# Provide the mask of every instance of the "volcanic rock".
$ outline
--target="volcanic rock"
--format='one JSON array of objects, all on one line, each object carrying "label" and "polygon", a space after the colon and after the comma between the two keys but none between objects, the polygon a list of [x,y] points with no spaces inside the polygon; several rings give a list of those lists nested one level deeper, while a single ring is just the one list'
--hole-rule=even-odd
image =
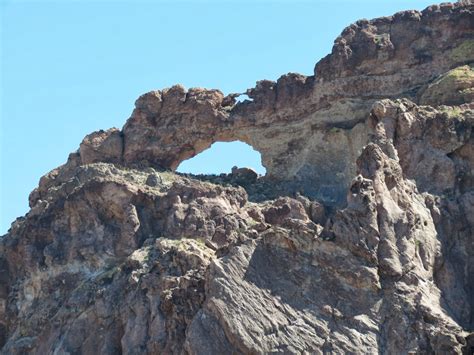
[{"label": "volcanic rock", "polygon": [[[0,354],[124,354],[396,353],[472,353],[474,349],[474,86],[472,71],[474,60],[474,7],[470,1],[433,5],[422,11],[406,11],[373,20],[361,20],[343,30],[330,54],[316,65],[314,77],[288,73],[275,82],[264,80],[246,92],[250,100],[236,102],[237,93],[224,96],[220,91],[178,86],[142,94],[124,128],[95,132],[85,137],[76,152],[70,154],[66,163],[42,177],[37,188],[30,195],[30,212],[14,221],[8,233],[0,238]],[[202,152],[216,142],[240,140],[260,152],[268,174],[262,177],[248,168],[234,168],[231,174],[195,176],[173,172],[181,162]]]}]

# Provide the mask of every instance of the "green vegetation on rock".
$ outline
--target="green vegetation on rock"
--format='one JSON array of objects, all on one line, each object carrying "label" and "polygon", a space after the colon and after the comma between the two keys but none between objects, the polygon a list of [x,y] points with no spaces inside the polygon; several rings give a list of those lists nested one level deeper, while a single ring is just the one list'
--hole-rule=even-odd
[{"label": "green vegetation on rock", "polygon": [[458,107],[442,106],[441,105],[440,110],[442,112],[447,114],[448,118],[454,118],[459,117],[461,116],[463,111]]},{"label": "green vegetation on rock", "polygon": [[464,65],[453,69],[442,75],[426,87],[420,98],[420,103],[424,105],[458,105],[472,101],[474,82],[474,71],[472,67],[468,65]]},{"label": "green vegetation on rock", "polygon": [[458,46],[453,49],[450,55],[451,59],[458,62],[466,62],[472,60],[474,60],[474,40],[470,39],[463,42]]}]

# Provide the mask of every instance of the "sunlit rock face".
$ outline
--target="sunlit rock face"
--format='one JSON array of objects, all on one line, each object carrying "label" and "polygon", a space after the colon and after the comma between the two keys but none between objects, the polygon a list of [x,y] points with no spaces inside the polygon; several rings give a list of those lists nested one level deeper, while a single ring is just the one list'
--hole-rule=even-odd
[{"label": "sunlit rock face", "polygon": [[[208,148],[213,142],[239,140],[249,144],[260,153],[269,178],[289,181],[312,196],[330,203],[343,204],[345,192],[356,170],[355,161],[368,141],[366,119],[371,106],[377,99],[406,97],[418,102],[420,96],[424,104],[437,92],[432,81],[451,69],[474,60],[474,43],[472,37],[472,14],[466,6],[450,4],[430,7],[422,12],[409,11],[371,21],[361,20],[345,29],[335,42],[333,52],[315,66],[315,77],[292,74],[284,75],[276,82],[264,80],[246,92],[252,101],[235,104],[234,95],[225,96],[218,90],[193,89],[187,90],[180,86],[145,94],[137,100],[135,110],[123,129],[124,142],[123,159],[127,165],[144,159],[150,165],[174,169],[183,161]],[[465,79],[450,91],[454,93],[458,88],[466,93],[453,101],[438,99],[437,104],[461,104],[472,99],[469,89],[473,78],[464,73]]]},{"label": "sunlit rock face", "polygon": [[[159,353],[173,354],[282,353],[471,353],[474,348],[474,106],[473,100],[474,25],[473,4],[462,2],[432,6],[421,12],[408,11],[370,21],[362,20],[346,28],[336,40],[332,52],[316,65],[314,77],[288,73],[276,82],[262,81],[247,91],[250,100],[236,103],[237,94],[225,96],[218,90],[171,88],[147,93],[138,98],[133,114],[122,128],[90,133],[63,165],[43,176],[30,197],[31,211],[14,222],[8,233],[0,239],[0,353],[74,354]],[[217,141],[244,141],[260,152],[268,175],[260,177],[249,169],[236,168],[228,175],[187,176],[173,172],[183,160],[193,157]]]}]

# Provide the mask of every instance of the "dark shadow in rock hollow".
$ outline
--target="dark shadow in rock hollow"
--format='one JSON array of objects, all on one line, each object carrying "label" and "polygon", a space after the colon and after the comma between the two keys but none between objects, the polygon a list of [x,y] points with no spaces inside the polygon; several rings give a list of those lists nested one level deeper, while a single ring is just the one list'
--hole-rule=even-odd
[{"label": "dark shadow in rock hollow", "polygon": [[334,191],[322,191],[320,187],[312,185],[307,182],[297,181],[281,181],[265,176],[259,176],[256,180],[248,181],[244,179],[236,179],[233,174],[221,174],[217,175],[209,174],[196,175],[190,174],[177,173],[178,175],[202,181],[206,181],[223,186],[243,187],[246,191],[250,202],[262,202],[275,199],[286,196],[294,198],[298,194],[308,197],[310,200],[314,200],[324,204],[327,210],[332,210],[336,208],[342,208],[346,206],[345,194],[343,196]]}]

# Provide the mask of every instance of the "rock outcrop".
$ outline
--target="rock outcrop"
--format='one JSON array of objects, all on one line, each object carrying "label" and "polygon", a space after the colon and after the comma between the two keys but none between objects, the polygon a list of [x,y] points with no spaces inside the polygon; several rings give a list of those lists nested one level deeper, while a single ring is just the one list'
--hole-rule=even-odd
[{"label": "rock outcrop", "polygon": [[[88,134],[66,163],[42,177],[38,187],[30,195],[30,213],[17,219],[0,242],[0,354],[183,353],[187,354],[266,353],[469,353],[474,351],[474,7],[469,1],[431,6],[422,12],[407,11],[373,21],[361,20],[345,29],[335,42],[332,53],[316,65],[314,77],[288,73],[276,82],[261,81],[246,93],[252,99],[236,103],[237,94],[224,96],[221,91],[175,87],[142,95],[123,129],[111,129]],[[183,160],[193,157],[217,141],[244,141],[260,152],[268,174],[262,178],[249,169],[236,168],[227,176],[189,176],[173,172]]]}]

